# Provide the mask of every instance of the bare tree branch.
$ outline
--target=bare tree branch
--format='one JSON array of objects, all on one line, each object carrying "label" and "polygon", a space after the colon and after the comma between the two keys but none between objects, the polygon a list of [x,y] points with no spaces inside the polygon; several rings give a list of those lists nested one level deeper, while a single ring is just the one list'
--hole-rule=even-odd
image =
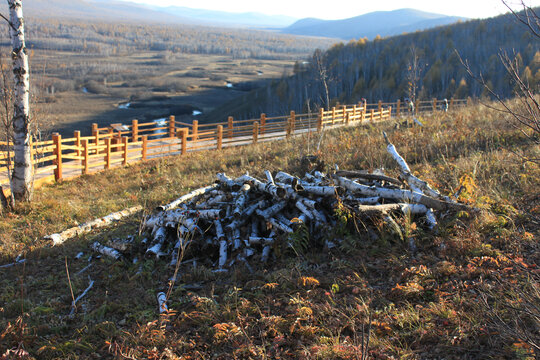
[{"label": "bare tree branch", "polygon": [[[511,124],[522,131],[522,133],[535,143],[540,144],[540,138],[537,136],[540,135],[540,104],[535,93],[530,87],[528,82],[524,81],[519,73],[519,65],[515,55],[513,60],[505,51],[501,50],[499,55],[502,63],[513,82],[516,86],[515,95],[522,105],[521,108],[525,110],[525,114],[519,112],[511,108],[505,100],[488,85],[481,72],[477,74],[472,70],[468,61],[463,59],[456,49],[457,56],[469,75],[486,89],[491,96],[496,99],[498,103],[502,105],[503,110],[499,110],[512,116],[516,122]],[[533,130],[533,134],[526,132],[523,127]]]},{"label": "bare tree branch", "polygon": [[0,13],[0,18],[4,19],[13,30],[17,31],[17,30],[11,22],[7,17]]},{"label": "bare tree branch", "polygon": [[536,13],[532,7],[526,5],[524,1],[521,0],[521,5],[523,8],[523,15],[517,12],[510,6],[506,0],[502,0],[503,4],[510,10],[517,20],[529,28],[530,32],[537,37],[540,38],[540,17]]}]

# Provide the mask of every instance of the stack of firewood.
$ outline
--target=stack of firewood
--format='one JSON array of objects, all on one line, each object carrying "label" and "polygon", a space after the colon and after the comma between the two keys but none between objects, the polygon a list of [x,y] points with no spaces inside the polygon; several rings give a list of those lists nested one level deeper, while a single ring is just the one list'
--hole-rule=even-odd
[{"label": "stack of firewood", "polygon": [[[364,224],[370,224],[367,220],[377,218],[399,227],[392,214],[405,214],[418,218],[418,222],[431,230],[437,226],[436,213],[451,210],[458,211],[470,209],[444,196],[411,173],[409,166],[387,139],[387,149],[402,170],[398,179],[387,176],[380,170],[370,173],[366,171],[340,171],[336,168],[333,174],[327,175],[318,171],[311,172],[300,178],[281,171],[273,174],[269,171],[265,171],[266,179],[261,180],[247,174],[234,179],[220,173],[215,184],[191,192],[166,205],[161,206],[141,224],[147,236],[141,244],[146,257],[167,258],[172,267],[176,265],[179,259],[197,258],[209,261],[216,271],[225,271],[235,263],[267,262],[277,248],[294,247],[295,234],[301,230],[308,235],[309,241],[327,247],[333,247],[340,239],[330,239],[327,231],[336,224],[336,210],[346,211]],[[94,249],[102,253],[110,252],[106,247],[95,243]],[[112,252],[113,257],[121,257],[121,252]]]}]

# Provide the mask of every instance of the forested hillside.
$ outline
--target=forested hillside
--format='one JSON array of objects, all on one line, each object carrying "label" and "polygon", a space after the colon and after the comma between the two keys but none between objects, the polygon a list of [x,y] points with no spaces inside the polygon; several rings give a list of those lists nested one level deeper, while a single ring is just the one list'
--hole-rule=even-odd
[{"label": "forested hillside", "polygon": [[337,103],[353,103],[365,98],[369,101],[392,100],[409,96],[410,68],[415,53],[419,63],[418,98],[449,98],[478,97],[486,95],[482,87],[468,76],[456,52],[469,62],[475,71],[481,71],[488,83],[499,93],[507,97],[512,95],[513,88],[499,58],[501,49],[517,56],[522,67],[522,75],[533,84],[540,84],[540,44],[533,38],[522,24],[518,24],[513,15],[503,15],[498,17],[484,20],[475,20],[399,36],[371,41],[364,39],[337,44],[325,52],[316,52],[313,57],[295,65],[295,75],[274,81],[268,88],[253,92],[226,108],[218,109],[210,116],[214,118],[228,113],[242,117],[256,116],[260,113],[277,114],[289,110],[306,111],[309,103],[311,110],[326,104],[326,94],[323,79],[327,82],[330,105]]},{"label": "forested hillside", "polygon": [[[35,50],[60,51],[72,52],[89,56],[93,55],[112,56],[138,53],[142,51],[156,51],[208,55],[230,55],[235,58],[242,59],[253,58],[257,59],[298,58],[297,54],[308,54],[318,47],[327,48],[333,43],[333,39],[295,36],[264,31],[177,24],[165,24],[103,21],[99,22],[89,21],[83,22],[67,19],[44,19],[29,17],[26,23],[27,29],[28,47]],[[0,46],[7,47],[10,43],[8,32],[0,32]]]},{"label": "forested hillside", "polygon": [[390,36],[397,35],[407,32],[413,32],[417,30],[422,30],[444,25],[456,23],[460,20],[467,20],[466,18],[449,16],[421,11],[413,9],[400,9],[391,11],[377,11],[349,18],[337,20],[326,20],[310,18],[300,20],[281,31],[285,33],[300,35],[321,36],[337,38],[347,40],[355,38],[363,38],[374,39],[377,35],[384,36]]}]

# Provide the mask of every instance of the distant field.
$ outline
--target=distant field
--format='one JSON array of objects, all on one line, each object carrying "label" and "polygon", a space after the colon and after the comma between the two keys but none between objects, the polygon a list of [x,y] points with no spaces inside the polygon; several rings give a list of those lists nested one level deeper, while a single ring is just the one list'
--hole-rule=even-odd
[{"label": "distant field", "polygon": [[[187,116],[186,121],[191,121],[193,110],[206,113],[252,89],[292,71],[295,61],[306,59],[315,48],[327,48],[333,40],[281,35],[270,32],[187,26],[96,23],[82,23],[68,20],[43,22],[31,18],[28,22],[28,44],[30,55],[35,118],[46,133],[57,131],[68,134],[75,130],[87,130],[94,121],[101,125],[130,121],[135,118],[146,121],[170,115]],[[0,33],[0,42],[6,63],[9,46],[7,33]]]},{"label": "distant field", "polygon": [[[46,120],[42,123],[45,129],[53,129],[68,133],[78,129],[85,130],[94,122],[102,125],[121,122],[126,123],[132,119],[149,120],[170,115],[182,116],[187,115],[186,121],[191,121],[192,111],[208,112],[243,93],[247,90],[292,69],[293,63],[288,60],[236,60],[226,56],[188,54],[174,55],[170,54],[165,59],[163,53],[155,51],[116,58],[95,56],[89,59],[74,53],[66,53],[58,54],[49,52],[34,56],[34,74],[45,66],[46,76],[35,74],[35,80],[41,82],[42,93],[37,98],[37,107]],[[65,74],[75,74],[71,77]]]}]

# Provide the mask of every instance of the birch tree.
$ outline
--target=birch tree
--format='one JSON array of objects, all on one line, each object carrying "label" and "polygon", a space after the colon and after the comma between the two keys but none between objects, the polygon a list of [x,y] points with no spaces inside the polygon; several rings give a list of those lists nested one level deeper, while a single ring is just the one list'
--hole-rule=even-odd
[{"label": "birch tree", "polygon": [[30,128],[29,103],[29,71],[28,56],[25,41],[24,23],[22,7],[22,0],[8,0],[10,17],[1,16],[9,23],[10,36],[12,45],[12,56],[15,93],[14,95],[13,128],[14,161],[13,170],[11,174],[11,189],[13,197],[18,201],[30,201],[32,194],[33,175],[31,161]]}]

